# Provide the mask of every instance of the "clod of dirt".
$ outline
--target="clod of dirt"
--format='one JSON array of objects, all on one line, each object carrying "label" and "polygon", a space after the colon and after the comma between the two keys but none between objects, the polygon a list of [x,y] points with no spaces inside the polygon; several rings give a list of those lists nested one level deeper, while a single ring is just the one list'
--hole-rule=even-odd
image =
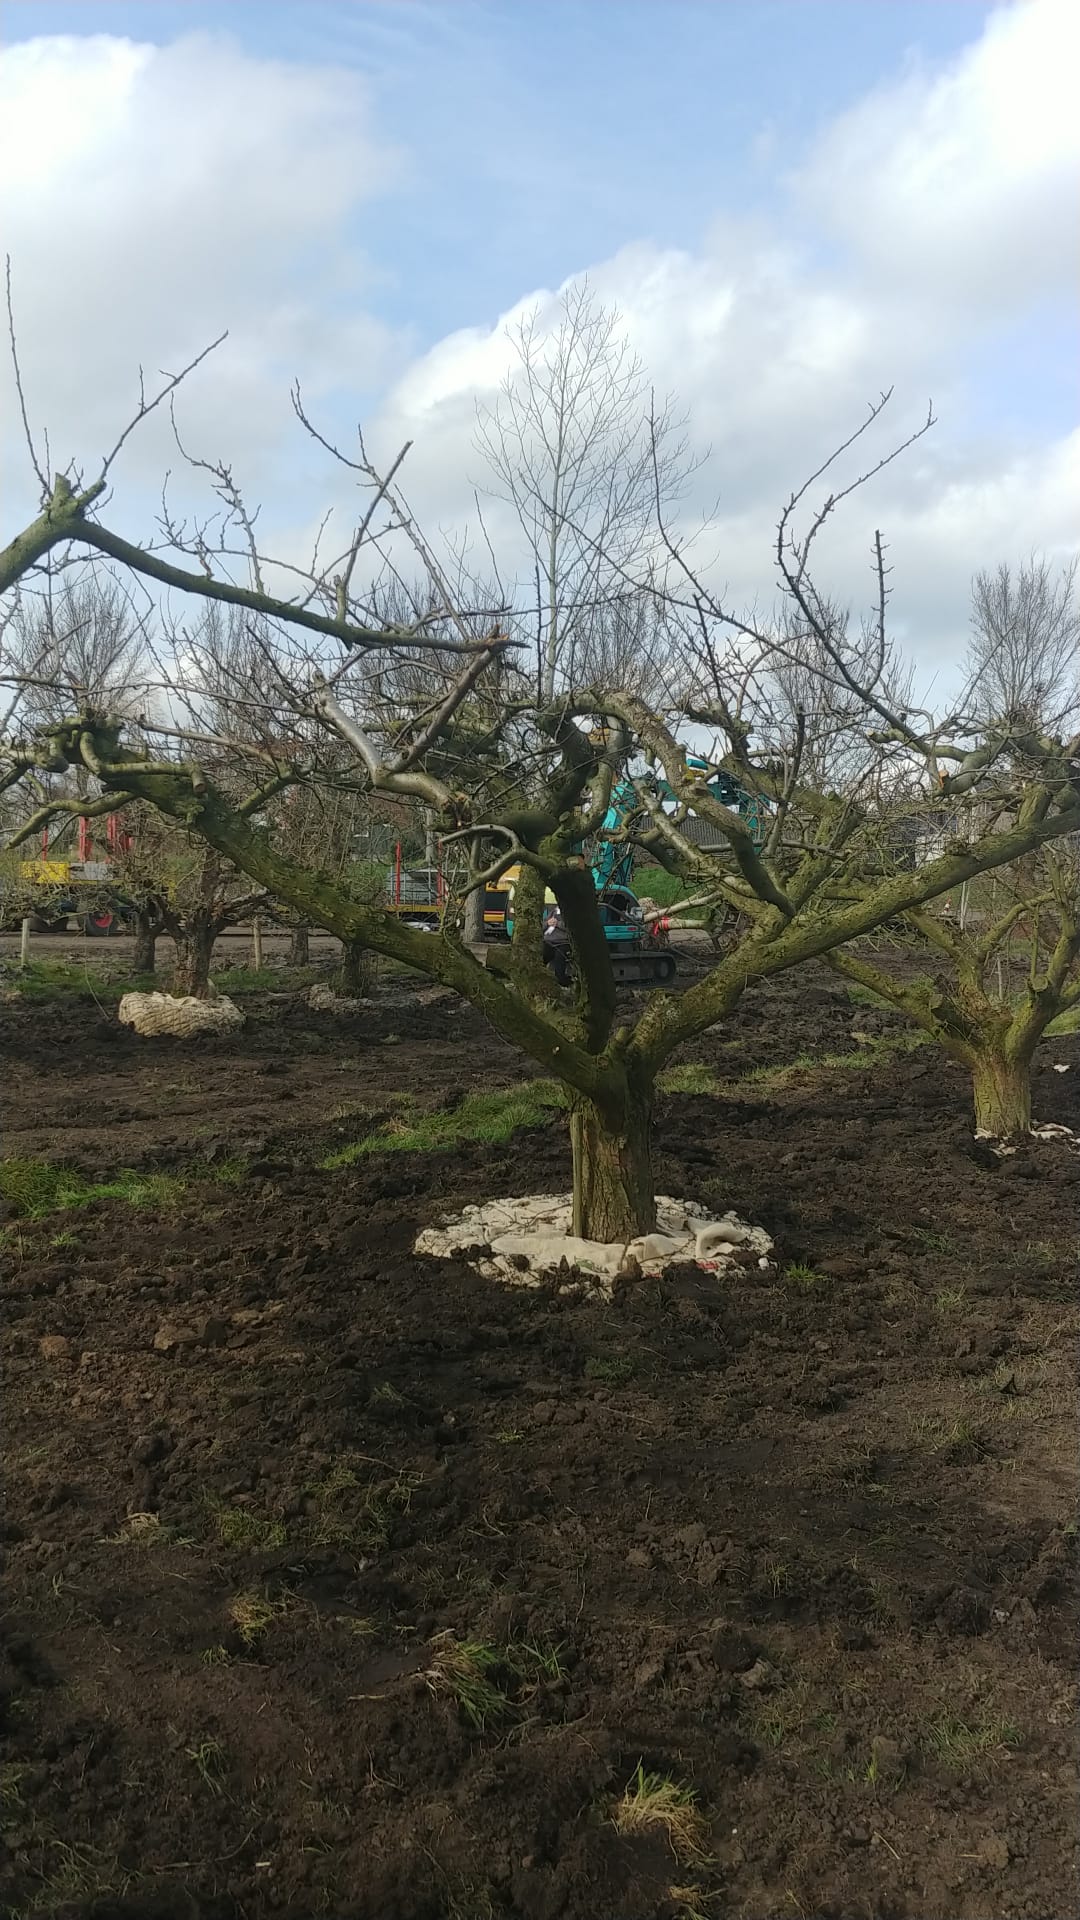
[{"label": "clod of dirt", "polygon": [[[418,1235],[414,1251],[442,1258],[470,1257],[484,1275],[536,1286],[543,1275],[565,1268],[592,1277],[607,1291],[630,1274],[655,1276],[676,1262],[693,1262],[702,1270],[719,1274],[750,1257],[766,1267],[773,1242],[763,1229],[746,1225],[731,1211],[718,1220],[697,1204],[660,1196],[657,1201],[657,1229],[628,1242],[609,1245],[575,1236],[572,1231],[573,1208],[571,1195],[541,1195],[494,1201],[471,1207]],[[475,1259],[475,1249],[486,1244],[489,1255]]]},{"label": "clod of dirt", "polygon": [[875,1779],[884,1784],[896,1784],[902,1779],[906,1771],[906,1762],[900,1746],[893,1740],[885,1736],[875,1736],[871,1743],[871,1759]]},{"label": "clod of dirt", "polygon": [[323,984],[315,984],[309,990],[306,997],[308,1006],[316,1011],[345,1014],[350,1013],[361,1007],[371,1006],[372,1002],[364,997],[340,995],[331,988]]},{"label": "clod of dirt", "polygon": [[39,1340],[39,1349],[43,1357],[48,1360],[59,1361],[71,1358],[72,1348],[70,1340],[60,1335],[46,1335]]},{"label": "clod of dirt", "polygon": [[722,1672],[735,1673],[745,1673],[754,1668],[758,1658],[751,1641],[741,1632],[721,1629],[713,1638],[710,1649],[713,1664]]},{"label": "clod of dirt", "polygon": [[192,1329],[179,1327],[171,1322],[163,1322],[156,1330],[152,1343],[155,1352],[168,1353],[179,1347],[196,1344],[199,1335]]},{"label": "clod of dirt", "polygon": [[776,1668],[763,1657],[758,1657],[750,1668],[739,1675],[739,1683],[749,1691],[766,1691],[782,1684],[782,1677]]}]

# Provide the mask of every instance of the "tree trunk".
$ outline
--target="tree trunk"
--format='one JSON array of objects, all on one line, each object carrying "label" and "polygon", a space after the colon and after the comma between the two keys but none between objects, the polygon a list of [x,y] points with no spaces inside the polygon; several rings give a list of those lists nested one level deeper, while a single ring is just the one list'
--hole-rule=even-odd
[{"label": "tree trunk", "polygon": [[474,889],[466,896],[463,931],[464,943],[468,946],[475,946],[481,944],[485,938],[484,907],[486,889],[482,886]]},{"label": "tree trunk", "polygon": [[1006,1138],[1029,1133],[1031,1128],[1031,1099],[1030,1060],[1000,1051],[981,1053],[972,1065],[976,1126],[978,1130],[995,1138]]},{"label": "tree trunk", "polygon": [[650,1139],[652,1092],[651,1087],[629,1090],[601,1104],[576,1094],[572,1096],[570,1123],[573,1163],[574,1235],[608,1244],[626,1242],[655,1228],[656,1214]]},{"label": "tree trunk", "polygon": [[215,942],[215,929],[212,923],[196,920],[191,926],[174,935],[176,950],[176,964],[172,986],[173,993],[178,997],[190,996],[202,999],[209,997],[211,961]]},{"label": "tree trunk", "polygon": [[310,963],[310,930],[307,924],[296,924],[292,929],[289,959],[291,965],[305,969]]},{"label": "tree trunk", "polygon": [[356,941],[344,941],[339,976],[339,983],[344,993],[361,997],[368,997],[374,984],[376,963],[376,957],[370,949]]},{"label": "tree trunk", "polygon": [[158,924],[152,914],[143,910],[137,910],[134,920],[133,972],[137,975],[154,975],[156,963],[156,943]]}]

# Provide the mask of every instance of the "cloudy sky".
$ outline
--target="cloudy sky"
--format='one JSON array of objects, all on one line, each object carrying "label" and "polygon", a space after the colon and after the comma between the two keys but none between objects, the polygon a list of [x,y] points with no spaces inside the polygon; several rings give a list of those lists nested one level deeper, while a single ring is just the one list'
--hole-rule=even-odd
[{"label": "cloudy sky", "polygon": [[[413,438],[407,491],[432,526],[464,522],[483,471],[472,444],[477,399],[491,396],[507,365],[506,324],[532,306],[551,314],[559,286],[583,274],[619,308],[658,388],[677,392],[708,461],[699,490],[721,510],[711,549],[733,599],[772,598],[769,529],[784,498],[884,387],[895,387],[890,430],[901,436],[935,403],[934,434],[853,503],[831,536],[824,583],[855,602],[866,597],[868,540],[879,524],[891,543],[895,625],[930,675],[963,648],[971,572],[1030,551],[1071,552],[1080,532],[1080,432],[1077,415],[1080,129],[1074,94],[1080,47],[1077,0],[1026,0],[996,8],[964,0],[321,0],[114,4],[5,0],[0,75],[0,224],[9,254],[28,403],[58,466],[73,456],[89,469],[129,411],[139,369],[174,368],[227,326],[231,338],[185,392],[181,421],[196,452],[229,457],[281,542],[292,543],[341,492],[296,432],[287,392],[294,375],[331,435],[364,421],[376,456]],[[169,445],[152,430],[129,448],[110,521],[129,535],[150,528]],[[4,525],[32,511],[5,369],[0,381]]]}]

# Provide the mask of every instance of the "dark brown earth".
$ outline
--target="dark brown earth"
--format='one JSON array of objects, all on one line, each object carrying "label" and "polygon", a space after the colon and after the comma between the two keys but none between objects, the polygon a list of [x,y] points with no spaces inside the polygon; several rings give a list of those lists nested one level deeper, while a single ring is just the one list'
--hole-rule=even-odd
[{"label": "dark brown earth", "polygon": [[[474,1197],[566,1187],[569,1166],[559,1117],[503,1146],[370,1158],[333,1173],[317,1161],[368,1126],[348,1110],[409,1088],[432,1106],[529,1070],[455,1002],[404,990],[342,1022],[287,996],[254,1001],[245,1033],[210,1045],[138,1041],[92,1003],[5,1004],[7,1155],[50,1158],[98,1179],[117,1169],[244,1160],[238,1184],[195,1178],[174,1209],[154,1214],[114,1201],[9,1227],[6,1250],[6,1601],[2,1624],[2,1912],[77,1920],[308,1920],[690,1920],[1064,1920],[1075,1911],[1075,1264],[1080,1158],[1049,1144],[998,1161],[971,1142],[963,1078],[928,1051],[661,1101],[658,1185],[739,1212],[776,1236],[781,1271],[723,1286],[692,1269],[625,1286],[609,1307],[573,1289],[516,1292],[409,1252],[418,1226]],[[823,979],[760,991],[695,1051],[726,1081],[890,1027]],[[709,1826],[702,1860],[615,1830],[610,1814],[639,1763],[693,1790]],[[498,1649],[496,1712],[480,1730],[428,1678],[452,1641]],[[1039,1117],[1080,1124],[1080,1043],[1048,1044],[1036,1088]]]}]

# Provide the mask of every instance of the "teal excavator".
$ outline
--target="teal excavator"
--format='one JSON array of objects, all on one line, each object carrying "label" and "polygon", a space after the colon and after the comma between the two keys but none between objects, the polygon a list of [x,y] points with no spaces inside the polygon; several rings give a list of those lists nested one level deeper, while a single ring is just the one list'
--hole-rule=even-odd
[{"label": "teal excavator", "polygon": [[[616,984],[655,986],[668,985],[677,975],[677,958],[667,945],[668,920],[649,918],[631,884],[636,850],[627,830],[646,812],[634,782],[626,776],[614,784],[605,816],[590,849],[581,841],[574,851],[590,864]],[[763,839],[766,815],[765,802],[747,792],[728,772],[714,768],[701,756],[686,754],[686,770],[703,781],[702,791],[745,818],[756,843]],[[549,893],[545,906],[545,951],[559,979],[569,979],[570,954],[557,903]],[[517,870],[511,869],[505,877],[508,895],[505,923],[507,935],[513,931],[513,884]],[[675,801],[679,798],[666,780],[652,775],[649,784],[658,798]]]}]

